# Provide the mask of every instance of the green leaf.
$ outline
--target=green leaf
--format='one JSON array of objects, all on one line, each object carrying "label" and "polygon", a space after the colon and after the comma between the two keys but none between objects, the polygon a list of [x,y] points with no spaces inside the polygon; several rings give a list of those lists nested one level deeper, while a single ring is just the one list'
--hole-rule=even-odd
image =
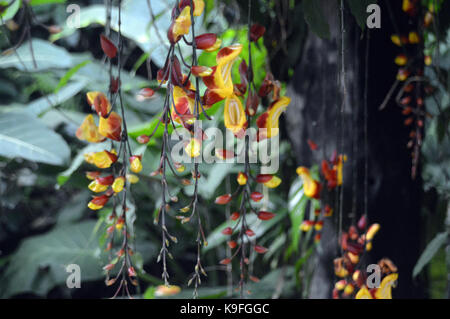
[{"label": "green leaf", "polygon": [[54,287],[65,283],[69,274],[64,267],[70,264],[78,264],[81,269],[81,289],[83,289],[83,283],[103,277],[101,261],[97,244],[97,234],[92,232],[95,225],[95,221],[88,221],[78,224],[69,224],[58,227],[45,234],[31,237],[24,240],[14,254],[3,275],[0,290],[0,294],[3,298],[28,292],[43,296]]},{"label": "green leaf", "polygon": [[[55,68],[70,68],[72,65],[72,59],[70,54],[63,48],[41,39],[33,39],[31,43],[33,50],[30,49],[30,42],[23,43],[16,51],[16,54],[12,53],[5,56],[0,56],[0,68],[8,68],[13,67],[23,71],[40,71]],[[36,63],[36,68],[33,62],[34,60]]]},{"label": "green leaf", "polygon": [[326,20],[323,14],[321,4],[324,3],[317,0],[302,0],[302,6],[305,20],[313,32],[317,34],[320,38],[329,38],[330,34],[328,22]]},{"label": "green leaf", "polygon": [[31,102],[27,106],[27,111],[32,114],[38,116],[42,114],[53,107],[57,106],[71,98],[80,92],[88,83],[84,81],[78,81],[69,84],[61,88],[57,93],[48,95],[37,99]]},{"label": "green leaf", "polygon": [[64,165],[70,157],[70,150],[64,139],[53,131],[47,128],[40,120],[25,113],[17,112],[8,112],[6,113],[0,113],[0,155],[9,158],[20,157],[32,161],[55,165]]},{"label": "green leaf", "polygon": [[30,4],[33,6],[43,5],[47,4],[64,3],[67,1],[65,0],[31,0]]},{"label": "green leaf", "polygon": [[347,3],[350,8],[350,10],[352,13],[361,29],[364,30],[366,25],[366,21],[368,16],[367,9],[368,6],[377,2],[376,0],[347,0]]},{"label": "green leaf", "polygon": [[289,193],[289,201],[288,205],[289,209],[289,214],[291,221],[291,240],[290,249],[294,252],[298,251],[299,244],[300,230],[299,228],[304,219],[306,207],[309,199],[304,193],[302,180],[298,177],[294,182],[291,187]]},{"label": "green leaf", "polygon": [[21,0],[10,0],[8,1],[0,1],[0,5],[5,6],[9,5],[10,3],[14,1],[4,12],[0,14],[1,19],[0,20],[0,25],[1,25],[8,20],[12,19],[15,15],[19,9],[21,5]]},{"label": "green leaf", "polygon": [[91,62],[89,59],[78,64],[72,68],[63,76],[55,89],[55,91],[53,92],[57,93],[61,87],[65,86],[69,80],[77,71]]},{"label": "green leaf", "polygon": [[444,232],[437,234],[435,238],[429,243],[420,257],[413,270],[413,278],[417,276],[423,269],[431,260],[442,246],[446,243],[449,234],[447,232]]}]

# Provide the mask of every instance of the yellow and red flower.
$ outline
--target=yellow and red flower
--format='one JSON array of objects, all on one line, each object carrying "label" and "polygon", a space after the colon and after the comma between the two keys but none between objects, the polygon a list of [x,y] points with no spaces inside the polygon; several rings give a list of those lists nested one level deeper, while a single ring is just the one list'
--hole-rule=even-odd
[{"label": "yellow and red flower", "polygon": [[231,131],[236,135],[242,132],[247,126],[247,120],[244,108],[240,100],[237,96],[233,94],[232,96],[227,98],[225,102],[224,115],[224,121],[225,127]]},{"label": "yellow and red flower", "polygon": [[100,117],[99,128],[99,133],[104,136],[108,138],[116,141],[120,141],[121,139],[121,130],[122,118],[115,112],[111,112],[109,116],[107,118],[103,117]]},{"label": "yellow and red flower", "polygon": [[141,162],[142,156],[140,155],[134,155],[129,158],[130,168],[130,170],[135,173],[139,173],[142,169],[143,168]]},{"label": "yellow and red flower", "polygon": [[88,203],[88,207],[92,210],[98,210],[104,207],[108,201],[109,200],[109,196],[105,194],[100,196],[96,196]]},{"label": "yellow and red flower", "polygon": [[309,171],[306,167],[301,167],[297,168],[296,172],[301,178],[303,182],[303,187],[304,193],[307,197],[314,198],[318,199],[320,197],[321,185],[319,182],[313,179]]},{"label": "yellow and red flower", "polygon": [[284,111],[285,111],[289,104],[291,100],[289,97],[282,97],[277,100],[273,102],[270,106],[267,111],[260,115],[257,120],[257,125],[260,129],[258,133],[258,139],[261,140],[266,138],[270,138],[279,135],[279,118]]},{"label": "yellow and red flower", "polygon": [[111,150],[111,152],[104,150],[104,151],[88,153],[84,154],[84,155],[86,162],[87,162],[96,166],[99,168],[109,168],[112,164],[116,162],[118,158],[116,153],[115,150]]},{"label": "yellow and red flower", "polygon": [[98,177],[90,183],[88,187],[91,191],[96,192],[102,192],[106,191],[111,184],[113,184],[114,179],[113,175],[108,175],[110,176],[102,177]]},{"label": "yellow and red flower", "polygon": [[93,91],[86,93],[87,100],[89,104],[96,111],[98,115],[102,117],[106,117],[109,113],[111,110],[111,105],[109,101],[105,95],[101,92]]},{"label": "yellow and red flower", "polygon": [[96,143],[104,141],[106,138],[99,133],[99,130],[95,123],[94,118],[92,114],[88,114],[85,118],[83,122],[79,128],[77,129],[76,134],[77,138],[81,140],[85,140],[92,143]]},{"label": "yellow and red flower", "polygon": [[235,44],[230,46],[222,48],[217,54],[216,58],[217,66],[212,67],[212,74],[203,78],[203,80],[208,89],[205,93],[204,103],[207,105],[211,105],[217,102],[233,95],[234,89],[231,72],[232,67],[242,50],[242,44]]}]

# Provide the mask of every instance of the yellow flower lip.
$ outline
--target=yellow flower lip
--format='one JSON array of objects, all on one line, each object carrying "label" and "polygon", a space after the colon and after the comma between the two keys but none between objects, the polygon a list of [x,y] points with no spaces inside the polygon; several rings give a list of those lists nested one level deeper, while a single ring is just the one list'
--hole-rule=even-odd
[{"label": "yellow flower lip", "polygon": [[224,113],[224,117],[225,127],[231,131],[235,134],[239,133],[240,131],[244,129],[247,122],[247,120],[243,106],[240,100],[236,95],[232,95],[232,96],[226,99],[225,104]]}]

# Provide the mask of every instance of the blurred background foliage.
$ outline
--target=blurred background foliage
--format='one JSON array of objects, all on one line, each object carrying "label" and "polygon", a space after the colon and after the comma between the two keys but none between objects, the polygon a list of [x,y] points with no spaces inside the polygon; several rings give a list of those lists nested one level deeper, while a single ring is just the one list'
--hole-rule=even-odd
[{"label": "blurred background foliage", "polygon": [[[102,268],[105,263],[104,249],[107,208],[97,213],[88,210],[86,205],[90,196],[84,172],[88,169],[82,154],[105,148],[103,144],[87,145],[75,138],[75,131],[90,110],[85,98],[86,91],[107,91],[109,80],[98,39],[106,20],[104,2],[99,0],[84,0],[70,1],[81,6],[80,27],[71,29],[66,23],[68,2],[64,0],[30,0],[35,19],[28,25],[14,23],[21,14],[21,1],[17,0],[1,14],[0,47],[3,51],[21,42],[16,54],[2,54],[0,60],[0,297],[86,298],[112,296],[114,289],[105,287]],[[254,226],[259,243],[268,247],[269,251],[262,257],[250,256],[255,262],[252,270],[262,281],[248,284],[254,298],[289,297],[308,296],[307,274],[313,269],[303,268],[312,251],[299,246],[299,226],[305,216],[308,200],[303,194],[301,183],[293,175],[295,168],[288,141],[283,140],[280,152],[282,187],[270,193],[269,209],[278,213],[276,219],[260,224],[256,218],[248,221]],[[427,103],[433,107],[423,148],[425,193],[428,203],[424,208],[428,243],[438,233],[437,241],[425,252],[417,273],[431,260],[428,270],[430,295],[437,298],[445,297],[447,269],[445,247],[448,235],[442,226],[447,215],[450,186],[450,141],[447,134],[450,118],[450,78],[450,53],[447,17],[442,16],[441,21],[446,31],[439,35],[440,67],[445,77],[440,79],[433,72],[428,75],[443,89]],[[152,131],[162,104],[161,95],[145,102],[135,98],[140,88],[157,85],[153,79],[164,60],[167,49],[166,37],[172,0],[151,0],[154,22],[145,0],[131,0],[123,2],[124,70],[122,80],[129,134],[133,141],[138,136]],[[313,1],[286,1],[288,10],[282,12],[277,1],[255,0],[254,20],[267,27],[267,34],[252,47],[257,87],[262,81],[266,70],[270,70],[281,80],[288,82],[301,54],[302,42],[309,28],[326,38],[327,22],[316,18],[319,12]],[[161,269],[156,260],[160,240],[158,227],[153,224],[154,213],[160,202],[160,180],[149,175],[158,165],[160,143],[158,139],[146,147],[133,143],[134,153],[143,154],[143,171],[139,174],[140,182],[132,187],[129,215],[135,217],[135,261],[140,281],[137,293],[145,298],[155,298],[155,286],[161,284]],[[227,285],[226,267],[217,262],[226,256],[225,239],[220,233],[226,219],[222,208],[211,204],[215,197],[226,192],[226,184],[230,182],[228,175],[239,171],[239,166],[228,164],[200,165],[203,180],[200,184],[201,212],[204,217],[209,245],[204,249],[203,260],[208,276],[199,291],[199,298],[224,297],[232,294]],[[246,41],[246,5],[240,1],[207,1],[199,32],[218,32],[225,45]],[[185,287],[196,258],[195,229],[190,223],[182,225],[174,219],[169,221],[169,228],[180,241],[170,249],[175,258],[169,262],[171,283],[183,287],[178,297],[192,297],[192,290]],[[82,269],[82,289],[66,289],[66,264],[77,263]],[[194,189],[173,184],[171,192],[179,197],[178,209],[187,202]],[[207,125],[223,127],[223,103],[219,103],[207,113],[215,117]],[[200,64],[214,65],[215,54],[203,52],[199,57]],[[36,22],[63,27],[60,33],[51,34]],[[356,1],[348,1],[357,20],[361,21],[361,9]],[[112,10],[112,28],[117,29],[117,9]],[[21,38],[21,30],[29,27],[31,37]],[[249,50],[245,45],[241,56],[246,57]],[[8,4],[13,0],[1,0],[0,5]],[[436,107],[436,98],[443,109]],[[437,41],[429,38],[430,46]],[[161,138],[162,128],[156,136]]]}]

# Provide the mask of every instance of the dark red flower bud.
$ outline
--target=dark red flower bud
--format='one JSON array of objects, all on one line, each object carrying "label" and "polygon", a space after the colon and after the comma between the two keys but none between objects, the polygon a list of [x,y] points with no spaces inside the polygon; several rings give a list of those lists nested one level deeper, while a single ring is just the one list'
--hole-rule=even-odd
[{"label": "dark red flower bud", "polygon": [[230,202],[232,198],[231,194],[225,194],[216,198],[215,203],[220,205],[224,205]]},{"label": "dark red flower bud", "polygon": [[252,42],[256,42],[262,36],[263,36],[266,30],[267,29],[263,26],[257,23],[256,23],[252,25],[250,29],[250,38]]},{"label": "dark red flower bud", "polygon": [[258,253],[262,254],[266,253],[268,249],[265,247],[257,245],[255,245],[254,250]]},{"label": "dark red flower bud", "polygon": [[103,35],[100,35],[100,39],[101,47],[103,51],[108,57],[112,59],[113,58],[117,55],[117,48],[110,39]]},{"label": "dark red flower bud", "polygon": [[217,35],[213,33],[206,33],[195,37],[195,41],[197,49],[205,50],[214,46],[217,40]]},{"label": "dark red flower bud", "polygon": [[231,235],[233,231],[231,227],[226,227],[226,228],[222,230],[222,234],[227,235]]},{"label": "dark red flower bud", "polygon": [[253,201],[258,202],[263,198],[263,194],[262,194],[259,192],[252,192],[250,196]]},{"label": "dark red flower bud", "polygon": [[273,218],[274,216],[275,218],[275,214],[271,212],[261,211],[258,214],[258,218],[261,220],[269,220]]}]

